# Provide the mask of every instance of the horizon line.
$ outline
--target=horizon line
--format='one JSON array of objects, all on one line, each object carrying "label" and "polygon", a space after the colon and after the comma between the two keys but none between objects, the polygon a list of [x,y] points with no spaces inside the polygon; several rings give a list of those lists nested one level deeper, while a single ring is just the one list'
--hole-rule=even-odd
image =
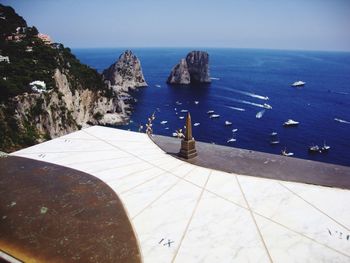
[{"label": "horizon line", "polygon": [[294,51],[315,52],[333,52],[346,53],[350,53],[350,50],[333,50],[311,49],[299,49],[279,48],[268,48],[246,47],[234,47],[216,46],[218,47],[212,46],[196,46],[198,47],[190,46],[108,46],[102,47],[104,46],[88,47],[83,47],[73,46],[75,47],[68,46],[64,46],[73,49],[127,49],[180,49],[234,49],[255,50],[261,50],[282,51]]}]

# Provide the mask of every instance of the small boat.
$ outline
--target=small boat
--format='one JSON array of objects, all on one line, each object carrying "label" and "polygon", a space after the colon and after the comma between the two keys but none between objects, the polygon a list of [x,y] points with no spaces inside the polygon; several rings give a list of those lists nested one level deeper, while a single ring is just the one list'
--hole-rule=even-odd
[{"label": "small boat", "polygon": [[276,132],[273,132],[269,135],[274,136],[275,136],[279,133]]},{"label": "small boat", "polygon": [[285,156],[289,157],[294,155],[295,154],[291,152],[287,152],[287,150],[285,149],[281,151],[281,153],[284,157]]},{"label": "small boat", "polygon": [[225,125],[228,126],[232,125],[232,122],[228,121],[225,121]]},{"label": "small boat", "polygon": [[199,104],[199,101],[194,101],[194,102],[196,105]]},{"label": "small boat", "polygon": [[234,133],[238,131],[239,130],[236,128],[231,131]]},{"label": "small boat", "polygon": [[163,125],[168,123],[168,121],[162,121],[159,123]]},{"label": "small boat", "polygon": [[212,116],[211,114],[209,118],[219,118],[221,116],[217,114],[212,114]]},{"label": "small boat", "polygon": [[183,113],[187,113],[189,111],[184,109],[180,111]]},{"label": "small boat", "polygon": [[207,111],[207,114],[213,114],[214,112],[214,110],[211,110]]},{"label": "small boat", "polygon": [[227,140],[227,143],[235,142],[237,140],[233,138],[229,138],[231,139]]},{"label": "small boat", "polygon": [[310,146],[308,150],[310,153],[314,153],[321,152],[320,147],[317,145],[314,145]]},{"label": "small boat", "polygon": [[328,145],[326,145],[325,141],[323,145],[321,148],[321,152],[328,152],[331,147]]},{"label": "small boat", "polygon": [[180,116],[179,119],[184,119],[184,116]]},{"label": "small boat", "polygon": [[170,127],[166,127],[165,130],[168,130],[169,128]]},{"label": "small boat", "polygon": [[155,87],[160,88],[161,86],[162,85],[156,84]]},{"label": "small boat", "polygon": [[261,111],[256,114],[256,118],[258,119],[262,118],[263,114],[265,113],[265,109]]},{"label": "small boat", "polygon": [[275,140],[271,140],[270,143],[271,145],[275,145],[280,143],[281,142],[277,139]]},{"label": "small boat", "polygon": [[178,135],[178,133],[174,132],[172,134],[173,137],[177,137]]},{"label": "small boat", "polygon": [[201,124],[199,123],[194,123],[194,126],[199,126]]},{"label": "small boat", "polygon": [[350,124],[350,122],[349,121],[337,118],[334,118],[335,121],[342,123]]},{"label": "small boat", "polygon": [[302,81],[301,81],[297,81],[292,84],[293,87],[300,87],[305,85],[307,83]]},{"label": "small boat", "polygon": [[178,101],[176,101],[177,106],[178,105],[182,105],[182,103]]},{"label": "small boat", "polygon": [[272,109],[272,106],[266,103],[264,103],[263,106],[265,109]]},{"label": "small boat", "polygon": [[288,127],[292,126],[296,126],[300,123],[291,119],[288,119],[287,121],[283,123],[283,126]]}]

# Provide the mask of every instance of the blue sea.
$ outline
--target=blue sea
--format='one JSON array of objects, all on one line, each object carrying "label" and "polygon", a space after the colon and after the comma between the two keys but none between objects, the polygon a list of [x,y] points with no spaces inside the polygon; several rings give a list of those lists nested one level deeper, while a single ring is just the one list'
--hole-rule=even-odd
[{"label": "blue sea", "polygon": [[[201,123],[193,128],[193,134],[196,140],[223,145],[276,154],[280,154],[283,149],[294,153],[294,157],[350,166],[350,53],[332,52],[265,50],[243,49],[205,49],[210,55],[210,74],[213,79],[211,85],[195,86],[172,86],[166,84],[166,80],[173,66],[191,50],[191,48],[148,48],[140,49],[136,48],[131,50],[140,58],[144,75],[149,87],[140,89],[133,94],[137,101],[134,106],[131,123],[122,128],[137,131],[140,125],[145,123],[148,117],[155,111],[156,118],[153,128],[155,134],[171,136],[174,131],[184,126],[185,120],[178,117],[187,115],[180,110],[187,110],[191,112],[192,124]],[[111,64],[115,62],[124,49],[74,49],[73,53],[84,63],[101,72]],[[315,144],[322,146],[324,142],[332,147],[328,153],[308,153],[308,147]],[[299,122],[299,126],[286,128],[282,124],[290,118]],[[277,132],[280,144],[270,145],[271,132]],[[299,88],[291,87],[292,83],[299,80],[306,82],[306,86]],[[214,110],[221,117],[214,119],[209,118],[208,110]],[[266,109],[262,112],[264,103],[271,105],[273,109]],[[225,121],[233,122],[230,126],[225,125]],[[236,141],[226,142],[233,137]],[[258,111],[262,117],[256,118]],[[161,125],[160,121],[168,121]],[[231,131],[238,128],[236,132]]]}]

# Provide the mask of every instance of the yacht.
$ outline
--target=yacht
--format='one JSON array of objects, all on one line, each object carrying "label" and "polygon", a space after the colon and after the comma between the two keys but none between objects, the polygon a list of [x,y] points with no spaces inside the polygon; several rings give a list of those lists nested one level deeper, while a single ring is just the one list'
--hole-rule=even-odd
[{"label": "yacht", "polygon": [[233,138],[232,138],[228,140],[227,139],[227,143],[235,142],[237,140]]},{"label": "yacht", "polygon": [[305,85],[307,83],[302,81],[301,81],[297,81],[292,84],[293,87],[300,87]]},{"label": "yacht", "polygon": [[162,121],[159,123],[163,125],[168,123],[168,121]]},{"label": "yacht", "polygon": [[272,109],[272,106],[266,103],[265,104],[264,102],[263,107],[267,109]]},{"label": "yacht", "polygon": [[287,152],[286,147],[285,149],[281,151],[281,153],[284,157],[285,156],[289,157],[294,155],[295,154],[291,152]]},{"label": "yacht", "polygon": [[219,118],[221,116],[217,114],[212,114],[212,116],[211,114],[209,118]]},{"label": "yacht", "polygon": [[199,126],[201,124],[197,122],[198,123],[194,123],[194,126]]},{"label": "yacht", "polygon": [[225,125],[228,126],[232,125],[232,122],[228,121],[225,121]]},{"label": "yacht", "polygon": [[320,147],[317,145],[314,145],[310,146],[308,150],[310,153],[314,153],[321,152]]},{"label": "yacht", "polygon": [[207,114],[213,114],[214,112],[214,110],[211,110],[207,111]]},{"label": "yacht", "polygon": [[328,152],[331,147],[328,145],[326,145],[325,141],[323,145],[321,148],[321,152]]},{"label": "yacht", "polygon": [[283,123],[283,126],[288,127],[292,126],[296,126],[300,123],[291,119],[288,119],[287,121]]}]

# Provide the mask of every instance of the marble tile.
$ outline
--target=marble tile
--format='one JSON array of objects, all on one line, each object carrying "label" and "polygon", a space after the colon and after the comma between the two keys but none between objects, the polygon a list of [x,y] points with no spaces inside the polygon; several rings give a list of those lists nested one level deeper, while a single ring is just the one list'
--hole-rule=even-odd
[{"label": "marble tile", "polygon": [[331,262],[350,262],[350,257],[330,248],[318,243],[287,229],[264,218],[256,215],[256,220],[270,254],[273,262],[294,263],[294,262],[309,263],[318,263],[322,262],[326,263]]},{"label": "marble tile", "polygon": [[201,189],[181,180],[180,182],[143,212],[133,220],[133,224],[136,230],[141,246],[143,257],[145,263],[162,262],[170,262],[174,256],[179,245],[184,232],[189,221],[194,208],[200,195]]},{"label": "marble tile", "polygon": [[200,187],[203,187],[211,171],[210,169],[199,167],[197,167],[190,172],[192,173],[190,173],[184,177],[184,179]]},{"label": "marble tile", "polygon": [[350,235],[349,231],[322,213],[313,208],[303,200],[298,197],[281,186],[278,181],[244,176],[239,176],[238,178],[252,211],[275,221],[294,231],[302,234],[320,243],[350,255],[350,241],[344,242],[344,237],[349,234]]},{"label": "marble tile", "polygon": [[177,182],[181,180],[164,172],[153,177],[153,179],[147,181],[145,180],[143,184],[130,189],[126,192],[121,192],[120,196],[128,210],[129,213],[132,218],[137,215],[141,217],[143,213],[139,214],[145,207],[151,203],[156,200],[164,193]]},{"label": "marble tile", "polygon": [[94,175],[94,176],[109,184],[112,183],[119,178],[129,175],[133,173],[141,172],[148,169],[155,167],[147,163],[141,162],[131,165],[121,166],[117,168],[111,167],[112,168],[107,168],[101,171],[96,171],[91,174]]},{"label": "marble tile", "polygon": [[249,211],[222,199],[208,192],[204,192],[193,218],[192,219],[188,229],[174,262],[256,262],[260,263],[265,262],[269,262],[269,258],[260,237],[254,222],[252,219]]},{"label": "marble tile", "polygon": [[247,206],[239,186],[237,182],[236,175],[234,174],[230,174],[225,172],[217,171],[212,171],[212,173],[208,182],[206,186],[206,189],[218,195],[239,205],[243,207],[247,208]]},{"label": "marble tile", "polygon": [[156,167],[152,167],[138,172],[129,174],[121,177],[117,177],[116,180],[110,181],[109,182],[110,187],[114,190],[119,194],[120,194],[128,190],[133,188],[138,185],[143,183],[159,175],[164,173],[164,171]]},{"label": "marble tile", "polygon": [[132,166],[140,163],[140,161],[139,160],[135,160],[135,158],[128,156],[130,157],[122,158],[110,159],[97,161],[80,163],[81,162],[73,162],[72,164],[68,164],[69,167],[88,173],[93,174],[113,169],[114,170],[119,170],[119,167]]},{"label": "marble tile", "polygon": [[350,199],[350,191],[341,189],[331,188],[319,186],[312,186],[304,184],[299,183],[279,182],[283,185],[297,194],[302,198],[314,206],[315,208],[320,210],[344,226],[350,231],[350,207],[349,203]]}]

